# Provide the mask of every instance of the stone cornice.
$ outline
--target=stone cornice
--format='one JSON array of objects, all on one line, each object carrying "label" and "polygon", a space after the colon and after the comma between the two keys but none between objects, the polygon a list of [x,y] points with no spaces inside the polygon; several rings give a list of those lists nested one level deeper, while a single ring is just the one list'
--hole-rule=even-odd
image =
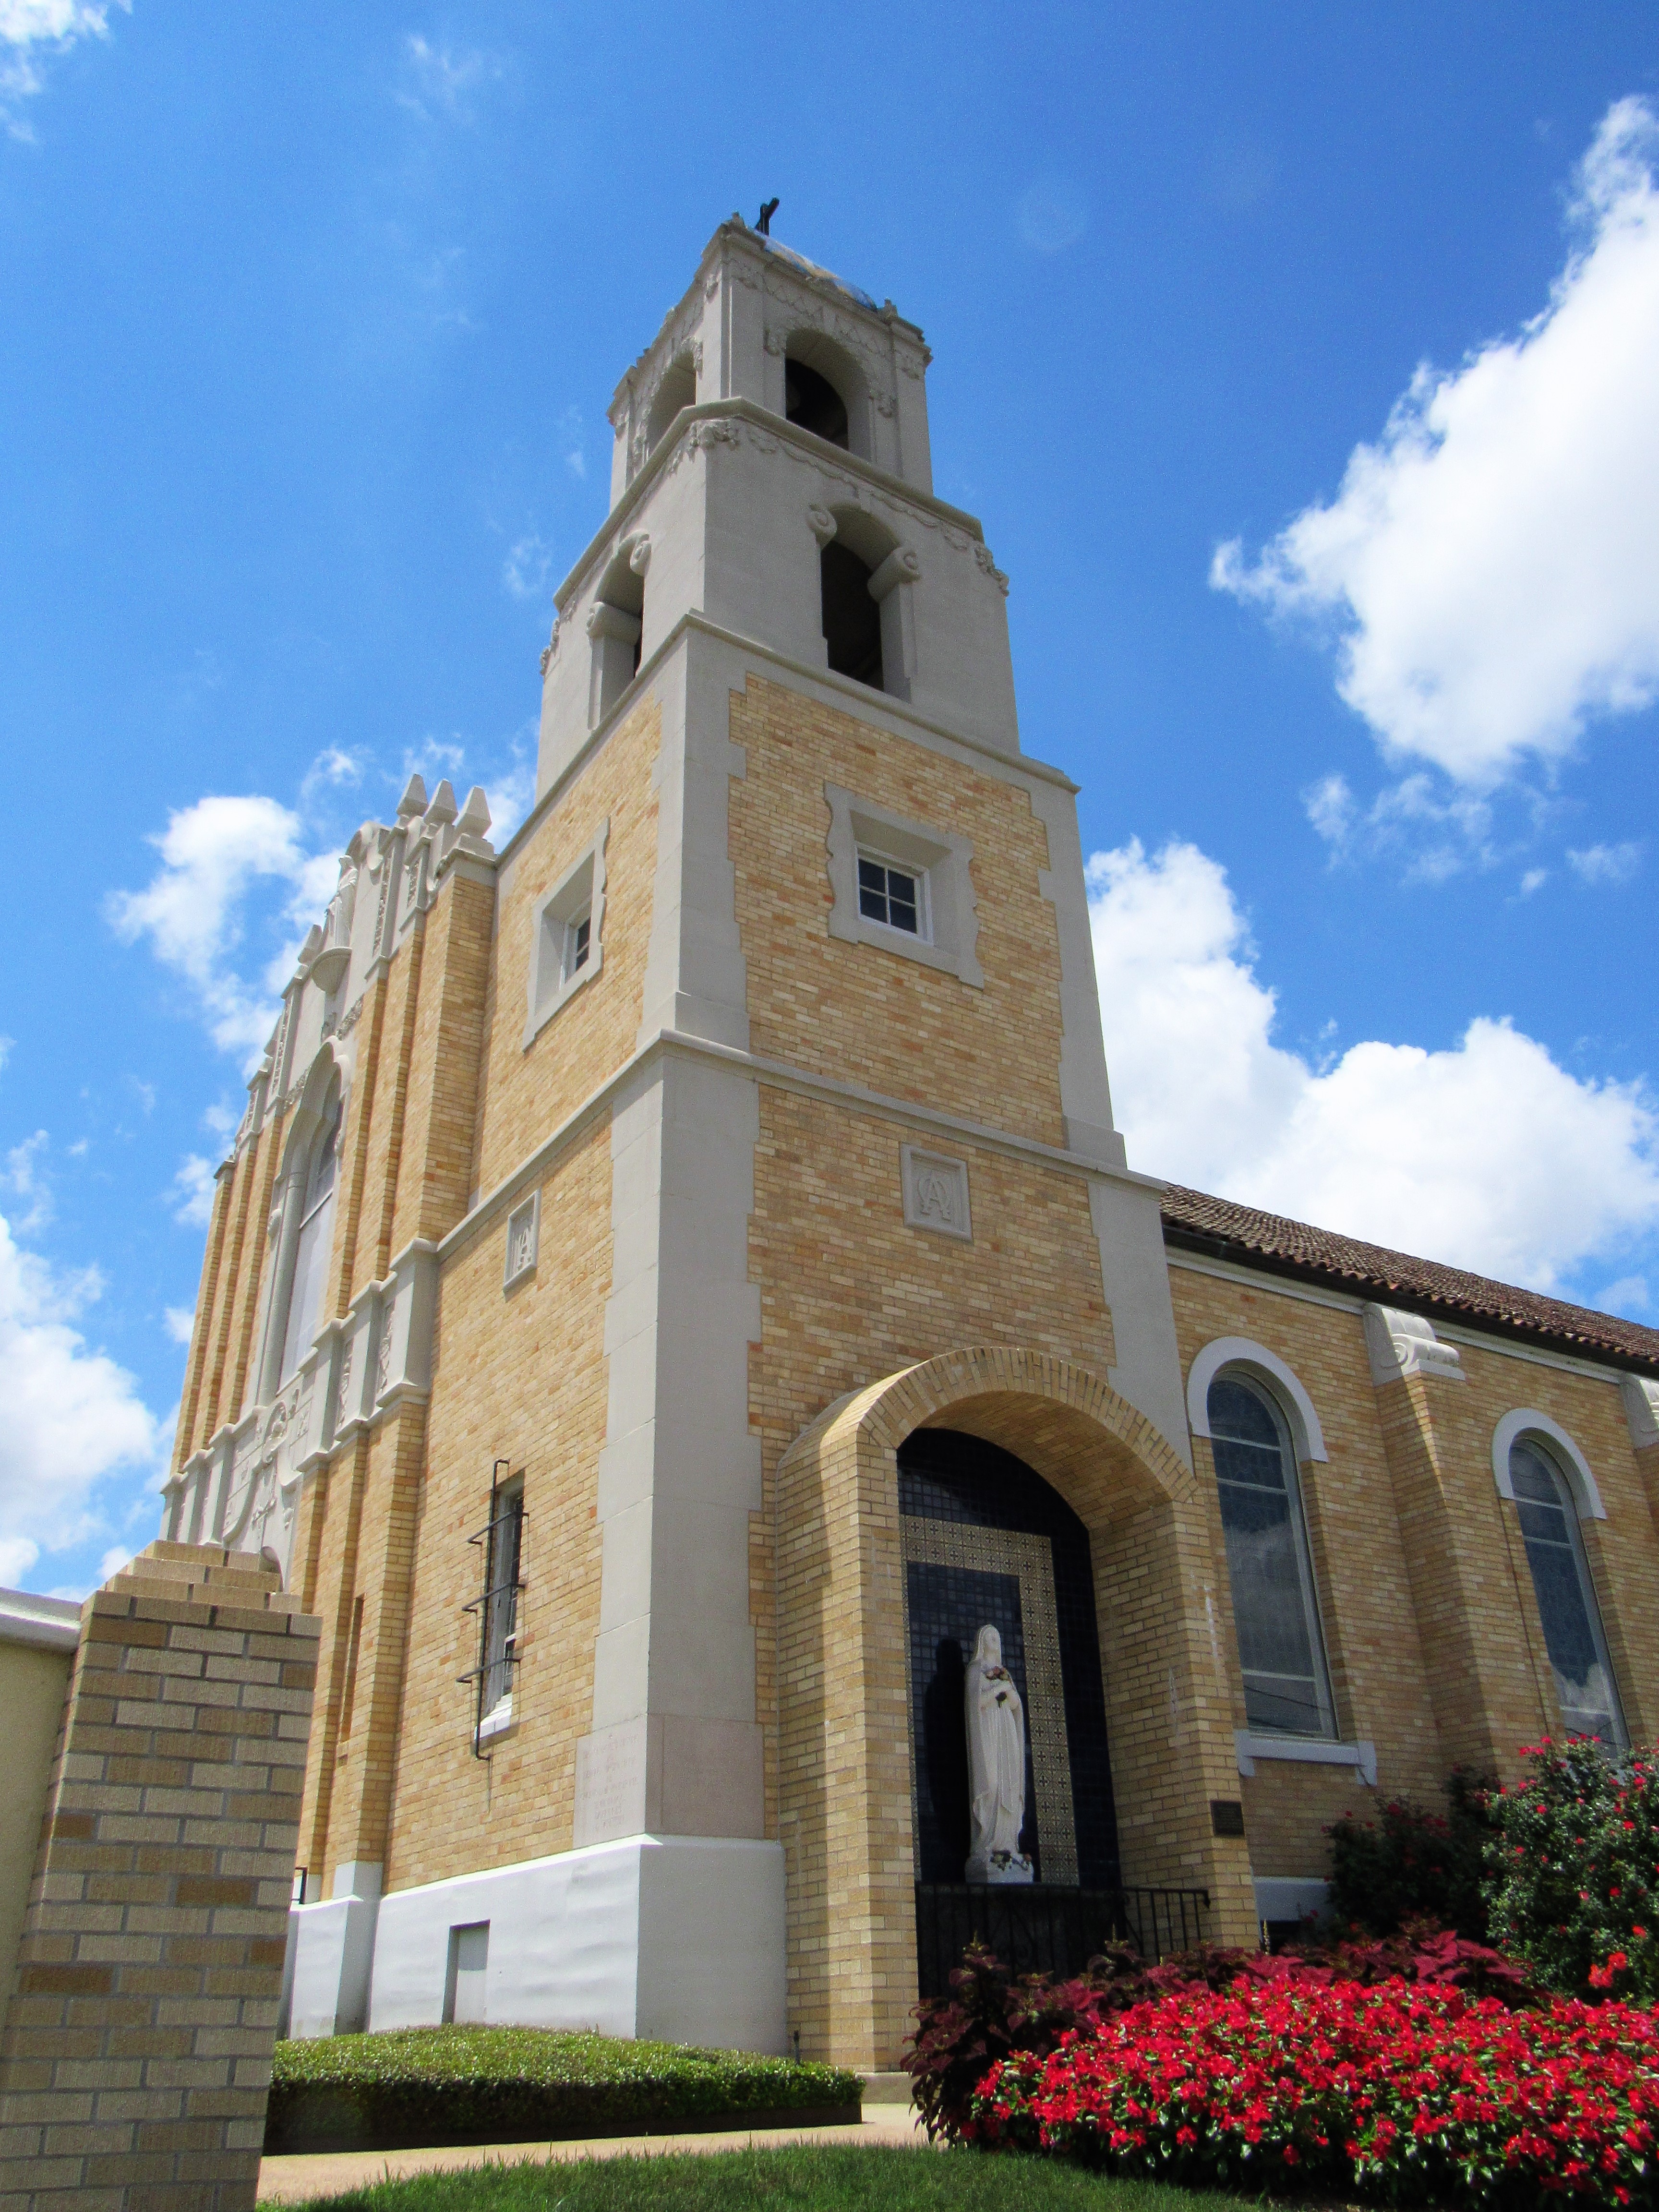
[{"label": "stone cornice", "polygon": [[638,1071],[667,1054],[712,1060],[777,1087],[850,1107],[975,1147],[1054,1166],[1075,1175],[1157,1193],[1165,1188],[1164,1180],[856,1085],[798,1068],[704,1038],[663,1030],[629,1056],[529,1155],[488,1194],[483,1194],[437,1246],[440,1266],[445,1266],[532,1184],[608,1106],[617,1091]]},{"label": "stone cornice", "polygon": [[994,765],[1010,781],[1029,775],[1075,796],[1081,787],[1062,770],[1027,753],[1010,754],[923,714],[904,702],[827,669],[809,665],[759,641],[723,627],[696,610],[687,610],[646,659],[617,702],[593,728],[546,791],[537,799],[497,855],[496,870],[504,868],[536,830],[545,813],[570,787],[614,729],[635,710],[683,637],[694,632],[842,696],[861,720],[873,713],[888,715],[927,741],[940,739]]},{"label": "stone cornice", "polygon": [[651,487],[672,462],[684,439],[702,422],[743,422],[782,444],[793,445],[804,454],[853,477],[887,497],[958,530],[980,544],[985,542],[981,520],[840,446],[834,445],[749,399],[735,396],[701,403],[682,410],[554,592],[555,607],[561,614],[585,578],[620,537]]}]

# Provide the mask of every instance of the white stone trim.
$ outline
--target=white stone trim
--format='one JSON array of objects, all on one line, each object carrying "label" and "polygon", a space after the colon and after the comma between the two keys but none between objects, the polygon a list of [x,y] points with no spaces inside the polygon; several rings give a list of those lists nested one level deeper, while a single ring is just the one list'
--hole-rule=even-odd
[{"label": "white stone trim", "polygon": [[1528,1433],[1540,1433],[1553,1445],[1572,1487],[1580,1516],[1602,1520],[1607,1517],[1595,1477],[1580,1448],[1565,1429],[1547,1415],[1533,1408],[1513,1409],[1501,1419],[1494,1430],[1492,1446],[1492,1463],[1499,1495],[1513,1500],[1514,1493],[1509,1467],[1509,1454],[1513,1444]]},{"label": "white stone trim", "polygon": [[1640,1452],[1659,1445],[1659,1381],[1627,1374],[1621,1378],[1621,1394],[1633,1447]]},{"label": "white stone trim", "polygon": [[1363,1321],[1368,1356],[1373,1382],[1380,1388],[1401,1378],[1415,1376],[1449,1381],[1465,1381],[1460,1352],[1439,1338],[1433,1325],[1423,1316],[1370,1301],[1363,1307]]},{"label": "white stone trim", "polygon": [[76,1601],[7,1589],[0,1590],[0,1643],[46,1649],[68,1653],[73,1652],[78,1645],[81,1605]]},{"label": "white stone trim", "polygon": [[538,1264],[540,1190],[539,1186],[508,1213],[506,1231],[503,1279],[504,1292],[534,1273]]},{"label": "white stone trim", "polygon": [[1193,1436],[1211,1437],[1207,1411],[1208,1391],[1218,1373],[1226,1367],[1239,1366],[1273,1389],[1291,1425],[1298,1463],[1327,1462],[1328,1455],[1319,1418],[1308,1392],[1290,1366],[1278,1355],[1259,1343],[1237,1336],[1213,1340],[1195,1355],[1188,1372],[1187,1389],[1188,1420]]},{"label": "white stone trim", "polygon": [[476,1733],[477,1742],[480,1745],[512,1730],[515,1725],[513,1695],[509,1691],[478,1723]]},{"label": "white stone trim", "polygon": [[1377,1775],[1376,1742],[1365,1739],[1345,1743],[1318,1738],[1283,1737],[1243,1729],[1234,1730],[1237,1770],[1243,1778],[1255,1775],[1257,1761],[1317,1764],[1352,1768],[1364,1786],[1376,1787]]},{"label": "white stone trim", "polygon": [[[1336,1312],[1360,1316],[1367,1301],[1362,1297],[1284,1276],[1267,1266],[1255,1267],[1171,1246],[1167,1248],[1167,1265]],[[1602,1360],[1548,1349],[1509,1338],[1496,1322],[1490,1330],[1437,1316],[1435,1325],[1437,1337],[1467,1350],[1482,1351],[1613,1386],[1622,1380],[1611,1352]],[[1659,1391],[1659,1384],[1640,1378],[1638,1386]],[[1625,1376],[1626,1382],[1638,1382],[1638,1378]],[[1658,1425],[1653,1440],[1659,1441]]]},{"label": "white stone trim", "polygon": [[[875,946],[957,976],[964,984],[982,989],[985,977],[976,956],[978,922],[971,877],[971,842],[894,812],[836,785],[825,783],[824,798],[831,817],[825,845],[834,904],[827,924],[830,936],[843,941]],[[860,848],[926,874],[929,932],[926,938],[869,921],[859,912],[857,861]]]},{"label": "white stone trim", "polygon": [[903,1218],[908,1226],[972,1242],[971,1214],[968,1166],[964,1160],[902,1144],[900,1148]]},{"label": "white stone trim", "polygon": [[[578,857],[545,894],[534,902],[531,922],[532,935],[526,981],[527,1011],[520,1048],[526,1050],[539,1033],[576,992],[596,979],[603,964],[603,923],[605,894],[605,854],[610,823],[608,816]],[[590,915],[588,956],[580,968],[565,972],[563,927],[580,918],[585,908]]]}]

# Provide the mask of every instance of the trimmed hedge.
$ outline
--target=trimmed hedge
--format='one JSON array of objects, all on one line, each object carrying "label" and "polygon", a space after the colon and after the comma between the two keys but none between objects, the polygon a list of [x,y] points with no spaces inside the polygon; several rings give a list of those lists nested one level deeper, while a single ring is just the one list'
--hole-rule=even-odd
[{"label": "trimmed hedge", "polygon": [[696,2130],[726,2122],[758,2125],[850,2121],[859,2118],[862,2078],[845,2069],[755,2055],[552,2029],[451,2027],[277,2042],[264,2142],[267,2154],[342,2148],[382,2148]]}]

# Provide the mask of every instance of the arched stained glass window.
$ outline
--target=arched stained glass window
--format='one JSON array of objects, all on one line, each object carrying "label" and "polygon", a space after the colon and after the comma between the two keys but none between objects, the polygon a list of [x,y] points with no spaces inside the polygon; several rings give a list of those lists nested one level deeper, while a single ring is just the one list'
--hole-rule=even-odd
[{"label": "arched stained glass window", "polygon": [[321,1294],[330,1253],[336,1176],[337,1135],[341,1102],[337,1083],[331,1092],[320,1127],[313,1140],[302,1201],[302,1212],[291,1279],[278,1387],[292,1375],[312,1346],[319,1324]]},{"label": "arched stained glass window", "polygon": [[1334,1735],[1334,1721],[1304,1527],[1295,1455],[1285,1417],[1267,1390],[1235,1371],[1224,1370],[1211,1386],[1207,1403],[1249,1725],[1274,1733],[1328,1737]]},{"label": "arched stained glass window", "polygon": [[1613,1749],[1625,1747],[1627,1737],[1583,1548],[1576,1504],[1567,1479],[1536,1437],[1522,1437],[1510,1448],[1509,1471],[1564,1722],[1571,1733],[1596,1737]]}]

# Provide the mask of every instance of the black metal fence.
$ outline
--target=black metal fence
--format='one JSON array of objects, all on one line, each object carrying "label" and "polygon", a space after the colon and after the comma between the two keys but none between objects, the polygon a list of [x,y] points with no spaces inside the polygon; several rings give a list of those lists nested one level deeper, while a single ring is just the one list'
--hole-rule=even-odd
[{"label": "black metal fence", "polygon": [[1150,1962],[1204,1941],[1210,1903],[1206,1890],[1138,1888],[1093,1891],[1043,1884],[981,1887],[918,1883],[915,1889],[920,1996],[942,1995],[969,1942],[980,1941],[1017,1972],[1078,1973],[1108,1942],[1128,1941]]}]

